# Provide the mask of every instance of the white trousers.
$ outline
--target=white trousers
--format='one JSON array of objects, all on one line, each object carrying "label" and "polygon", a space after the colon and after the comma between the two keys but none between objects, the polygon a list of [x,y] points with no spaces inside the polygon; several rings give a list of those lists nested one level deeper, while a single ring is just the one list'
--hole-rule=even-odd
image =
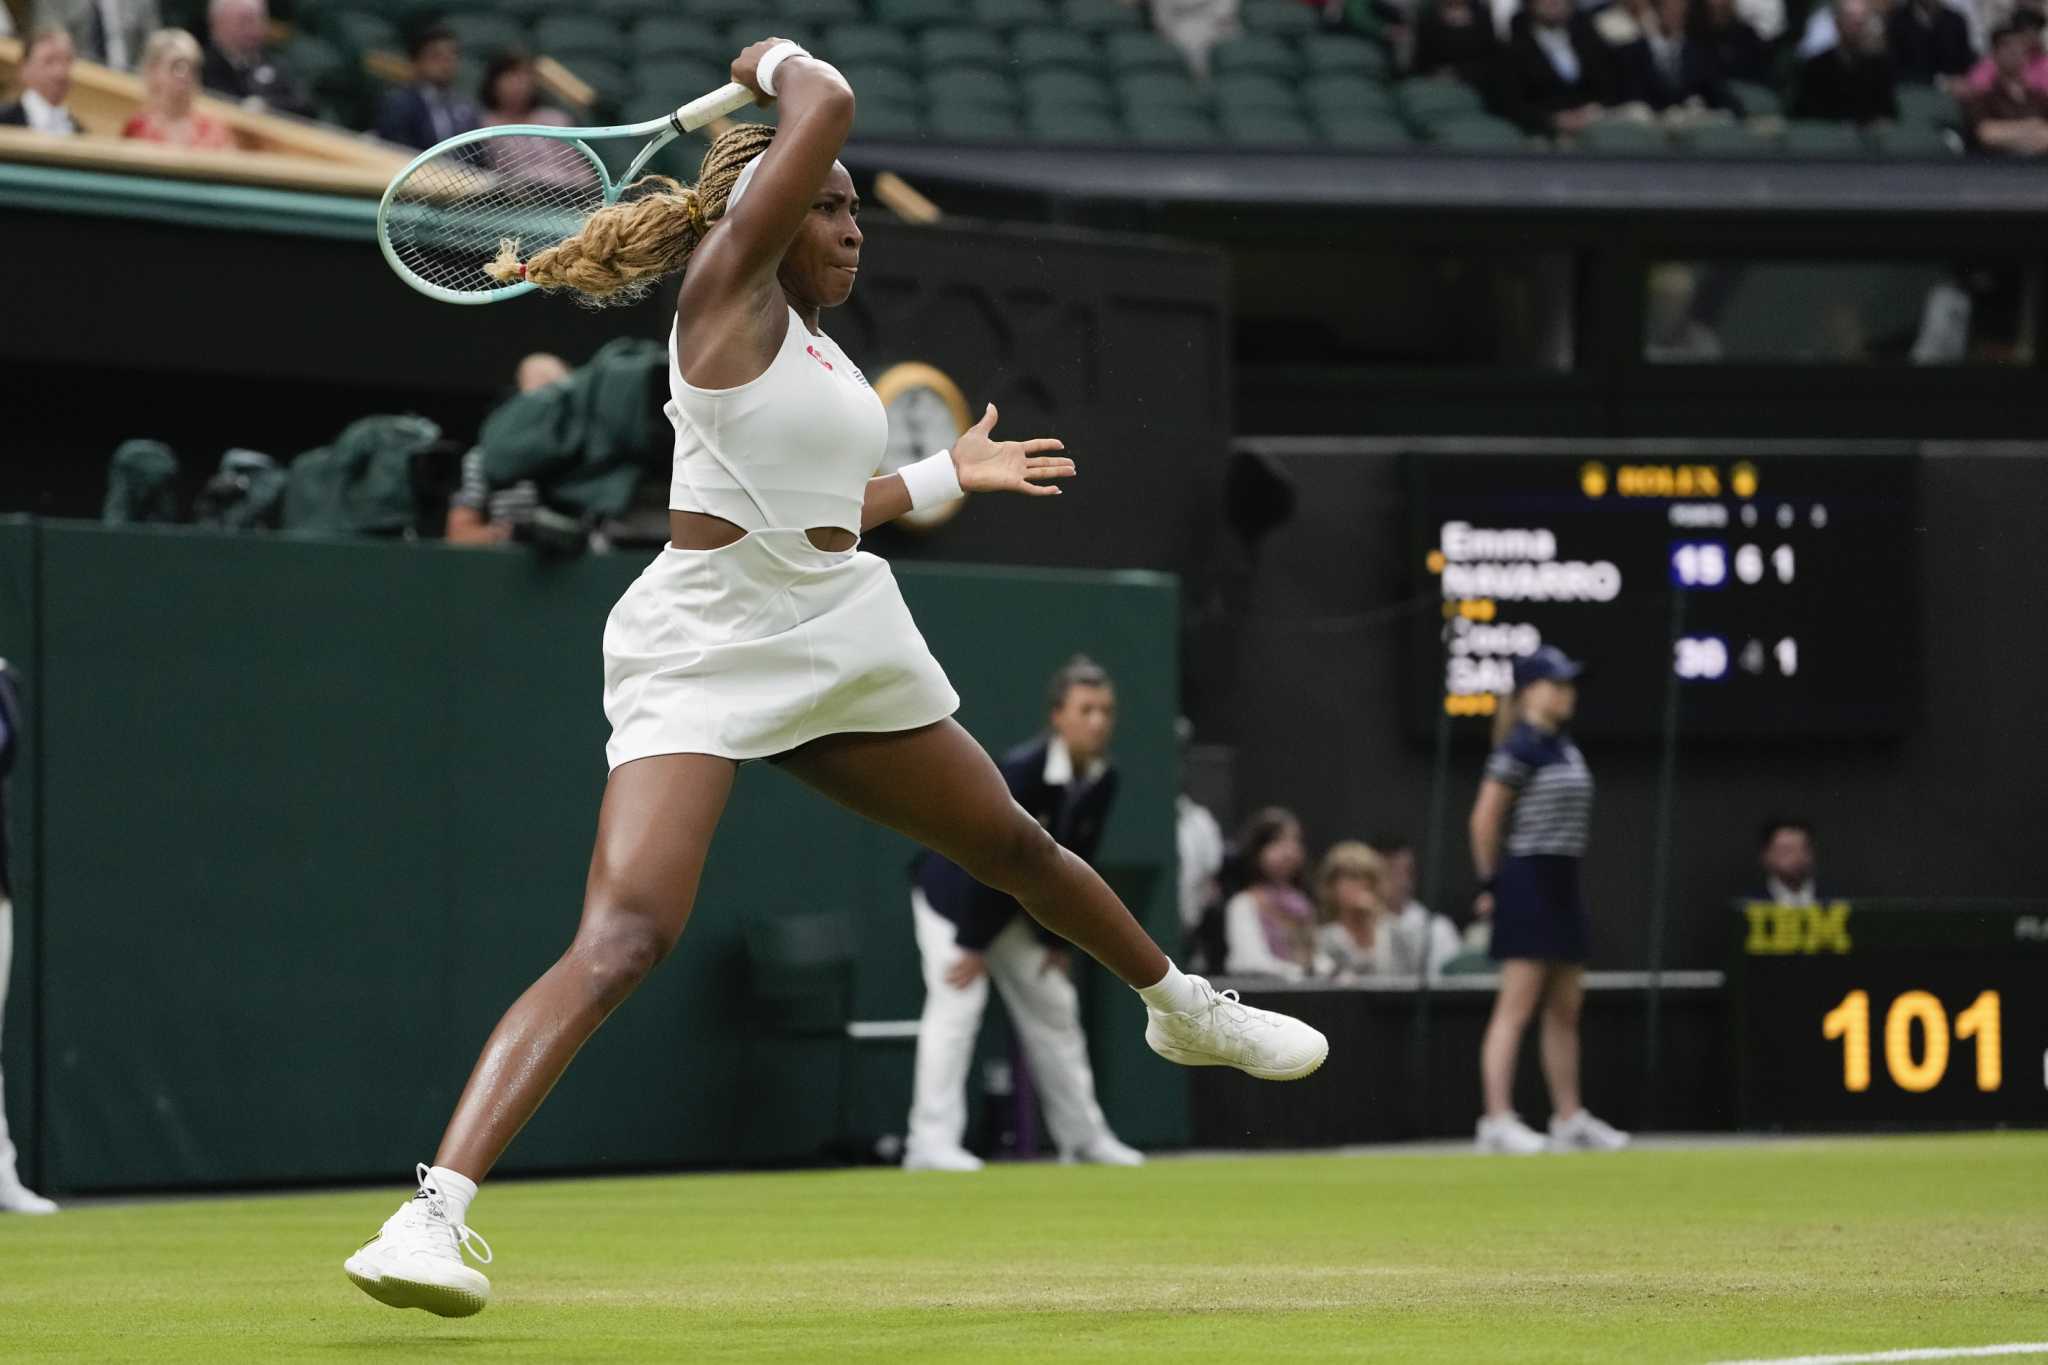
[{"label": "white trousers", "polygon": [[[0,1020],[4,1020],[4,1015],[11,964],[13,941],[13,907],[10,899],[0,895]],[[5,1114],[5,1095],[4,1072],[0,1072],[0,1186],[18,1183],[16,1149],[11,1140]]]},{"label": "white trousers", "polygon": [[962,1147],[967,1123],[966,1085],[991,979],[1000,992],[1020,1038],[1049,1131],[1062,1154],[1072,1154],[1109,1130],[1096,1098],[1074,983],[1064,970],[1043,970],[1048,948],[1032,930],[1030,918],[1020,912],[985,950],[986,973],[964,989],[948,985],[943,975],[960,957],[954,924],[933,910],[921,891],[912,890],[912,908],[926,994],[916,1052],[914,1094],[907,1139],[912,1149],[943,1150]]}]

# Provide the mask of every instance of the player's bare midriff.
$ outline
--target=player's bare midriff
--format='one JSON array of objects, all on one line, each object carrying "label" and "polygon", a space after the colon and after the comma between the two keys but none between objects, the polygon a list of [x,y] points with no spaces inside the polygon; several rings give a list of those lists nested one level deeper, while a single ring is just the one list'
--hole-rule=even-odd
[{"label": "player's bare midriff", "polygon": [[[748,533],[745,529],[726,519],[703,513],[671,509],[669,514],[671,527],[670,544],[677,549],[696,550],[718,549],[736,542]],[[842,527],[814,527],[806,529],[805,534],[815,547],[825,552],[840,552],[851,548],[859,541],[857,536]]]}]

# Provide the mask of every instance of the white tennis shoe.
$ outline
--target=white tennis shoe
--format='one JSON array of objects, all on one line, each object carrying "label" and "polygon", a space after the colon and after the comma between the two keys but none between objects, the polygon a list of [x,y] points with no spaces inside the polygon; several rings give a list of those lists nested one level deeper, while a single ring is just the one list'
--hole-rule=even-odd
[{"label": "white tennis shoe", "polygon": [[1613,1151],[1628,1147],[1630,1135],[1611,1126],[1582,1107],[1568,1118],[1560,1119],[1554,1116],[1550,1122],[1550,1148],[1556,1151],[1584,1150],[1597,1151]]},{"label": "white tennis shoe", "polygon": [[343,1263],[346,1274],[361,1290],[380,1302],[396,1308],[418,1308],[443,1317],[469,1316],[481,1311],[489,1302],[491,1290],[487,1276],[464,1262],[464,1249],[485,1265],[493,1259],[488,1244],[468,1227],[450,1222],[445,1199],[429,1180],[428,1167],[423,1162],[415,1168],[420,1191],[384,1223],[379,1233]]},{"label": "white tennis shoe", "polygon": [[964,1173],[980,1172],[984,1167],[983,1160],[961,1147],[931,1147],[912,1142],[907,1145],[902,1167],[906,1171],[934,1171]]},{"label": "white tennis shoe", "polygon": [[1137,1167],[1146,1164],[1142,1153],[1124,1143],[1112,1134],[1104,1132],[1075,1149],[1060,1154],[1061,1164],[1097,1164],[1128,1167]]},{"label": "white tennis shoe", "polygon": [[1184,1066],[1230,1066],[1264,1080],[1294,1080],[1308,1076],[1322,1065],[1328,1054],[1328,1041],[1319,1031],[1292,1017],[1243,1004],[1236,990],[1216,991],[1204,977],[1187,977],[1201,998],[1194,1009],[1173,1014],[1148,1008],[1146,1040],[1154,1053]]},{"label": "white tennis shoe", "polygon": [[1509,1113],[1496,1117],[1482,1117],[1477,1124],[1475,1142],[1477,1151],[1490,1154],[1533,1155],[1550,1149],[1543,1136],[1528,1126],[1517,1114]]},{"label": "white tennis shoe", "polygon": [[59,1206],[53,1201],[28,1188],[16,1178],[0,1177],[0,1213],[35,1215],[49,1215],[59,1211]]}]

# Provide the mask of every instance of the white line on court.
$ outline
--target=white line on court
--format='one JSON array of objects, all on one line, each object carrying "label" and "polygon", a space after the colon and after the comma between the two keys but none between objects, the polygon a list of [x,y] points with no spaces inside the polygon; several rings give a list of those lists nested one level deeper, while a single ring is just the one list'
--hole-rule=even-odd
[{"label": "white line on court", "polygon": [[1974,1347],[1920,1348],[1849,1354],[1814,1355],[1722,1362],[1716,1365],[1866,1365],[1878,1365],[1885,1362],[1910,1362],[2043,1354],[2048,1354],[2048,1342],[2010,1343]]}]

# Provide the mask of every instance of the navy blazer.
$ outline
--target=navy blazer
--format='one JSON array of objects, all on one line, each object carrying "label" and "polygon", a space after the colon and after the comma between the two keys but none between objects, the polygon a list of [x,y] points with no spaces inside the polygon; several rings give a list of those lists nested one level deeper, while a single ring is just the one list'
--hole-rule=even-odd
[{"label": "navy blazer", "polygon": [[[1063,846],[1092,864],[1117,790],[1118,774],[1111,766],[1075,800],[1067,800],[1068,787],[1045,782],[1045,766],[1051,738],[1044,736],[1012,750],[999,765],[1012,796]],[[912,863],[913,881],[934,910],[956,925],[956,941],[962,949],[982,952],[1021,909],[1013,899],[976,881],[961,867],[927,850]],[[1040,928],[1041,938],[1058,943],[1058,937]]]},{"label": "navy blazer", "polygon": [[424,93],[416,84],[396,89],[387,94],[377,117],[375,133],[388,141],[423,149],[433,146],[445,137],[474,130],[481,125],[481,117],[474,102],[451,92],[443,98],[450,124],[445,132],[437,129]]},{"label": "navy blazer", "polygon": [[0,664],[0,898],[12,899],[11,882],[8,869],[7,808],[6,793],[8,779],[19,751],[23,717],[19,696],[19,676],[10,668]]}]

